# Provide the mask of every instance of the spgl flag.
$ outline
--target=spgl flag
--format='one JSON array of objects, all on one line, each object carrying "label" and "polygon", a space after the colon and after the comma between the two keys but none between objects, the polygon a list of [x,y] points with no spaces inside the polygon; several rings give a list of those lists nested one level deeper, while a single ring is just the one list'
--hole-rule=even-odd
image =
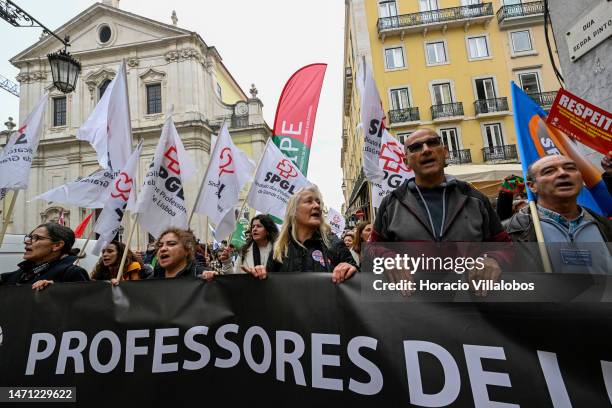
[{"label": "spgl flag", "polygon": [[384,175],[379,166],[379,159],[385,116],[378,91],[370,68],[364,63],[362,66],[362,72],[358,74],[357,85],[361,100],[361,129],[364,135],[363,156],[363,169],[366,179],[372,182],[379,182],[383,180]]},{"label": "spgl flag", "polygon": [[59,186],[40,195],[34,198],[51,202],[72,205],[84,208],[103,208],[108,194],[108,190],[113,182],[114,176],[112,170],[100,169],[85,177],[78,177],[75,181]]},{"label": "spgl flag", "polygon": [[311,184],[290,159],[283,155],[276,145],[268,141],[262,158],[249,192],[247,199],[249,206],[265,214],[269,214],[284,220],[286,206],[289,199],[298,190]]},{"label": "spgl flag", "polygon": [[373,206],[379,208],[384,197],[401,185],[404,180],[411,178],[414,174],[411,168],[404,163],[405,154],[404,147],[401,142],[396,139],[385,129],[383,132],[381,149],[379,157],[379,167],[384,176],[381,182],[372,183],[372,192]]},{"label": "spgl flag", "polygon": [[[187,229],[188,223],[183,185],[184,181],[191,177],[195,174],[195,169],[184,148],[170,114],[165,121],[153,161],[147,171],[135,211],[139,216],[138,221],[141,227],[150,233],[154,238],[158,238],[163,231],[171,227]],[[133,210],[129,203],[128,209]]]},{"label": "spgl flag", "polygon": [[318,63],[305,66],[294,73],[286,84],[281,94],[277,108],[273,132],[273,141],[287,157],[291,159],[300,171],[305,175],[307,174],[310,150],[315,126],[316,115],[323,81],[327,65]]},{"label": "spgl flag", "polygon": [[[235,228],[234,206],[238,203],[240,192],[245,184],[251,179],[255,166],[244,152],[234,145],[226,124],[223,124],[218,139],[211,155],[210,162],[201,186],[201,192],[194,209],[195,213],[208,215],[210,222],[214,225],[216,233],[221,237],[228,237]],[[225,217],[226,222],[221,222]],[[226,217],[229,212],[231,216]]]},{"label": "spgl flag", "polygon": [[88,141],[96,151],[99,163],[104,169],[112,168],[116,170],[124,167],[132,149],[132,139],[128,97],[125,61],[123,61],[116,76],[108,85],[102,97],[89,117],[77,132],[77,139]]},{"label": "spgl flag", "polygon": [[[517,130],[517,138],[523,172],[526,179],[528,166],[545,155],[562,154],[569,157],[575,161],[584,181],[585,185],[578,197],[578,204],[588,208],[602,215],[612,216],[612,198],[609,193],[599,171],[580,153],[568,136],[546,124],[546,112],[531,99],[525,92],[513,82],[511,83],[513,103],[515,126]],[[527,191],[529,200],[534,201],[534,196],[528,188]]]},{"label": "spgl flag", "polygon": [[110,189],[106,198],[106,202],[93,231],[100,235],[92,251],[93,255],[99,255],[102,250],[114,239],[119,230],[124,213],[129,201],[134,202],[136,185],[135,180],[142,147],[142,141],[141,141],[115,179]]},{"label": "spgl flag", "polygon": [[327,216],[327,221],[330,226],[333,233],[339,237],[341,236],[345,228],[345,220],[343,216],[336,210],[330,207]]},{"label": "spgl flag", "polygon": [[40,138],[42,133],[44,113],[48,100],[48,93],[45,92],[38,101],[33,110],[28,116],[20,127],[10,137],[5,148],[0,156],[0,188],[17,189],[27,189],[28,185],[29,175],[33,157],[37,150]]}]

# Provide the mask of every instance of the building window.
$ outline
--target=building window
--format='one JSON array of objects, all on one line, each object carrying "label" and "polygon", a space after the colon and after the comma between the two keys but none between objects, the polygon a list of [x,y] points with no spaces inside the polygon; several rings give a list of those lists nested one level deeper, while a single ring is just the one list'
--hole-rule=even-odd
[{"label": "building window", "polygon": [[468,38],[468,42],[469,56],[470,59],[477,59],[486,58],[490,56],[487,42],[487,36],[479,36],[477,37],[472,37]]},{"label": "building window", "polygon": [[392,89],[390,92],[391,100],[391,110],[399,110],[409,108],[410,104],[408,88],[400,88],[396,89]]},{"label": "building window", "polygon": [[216,92],[220,100],[221,98],[222,100],[222,89],[219,83],[217,83],[216,86]]},{"label": "building window", "polygon": [[383,18],[397,16],[397,10],[396,1],[394,0],[384,0],[379,2],[379,17]]},{"label": "building window", "polygon": [[522,31],[518,31],[510,33],[511,37],[512,47],[514,53],[519,53],[533,50],[530,34],[529,30]]},{"label": "building window", "polygon": [[111,28],[108,25],[104,25],[99,28],[98,34],[99,36],[99,41],[104,44],[108,42],[111,38],[112,34]]},{"label": "building window", "polygon": [[441,41],[441,42],[426,43],[426,50],[427,64],[430,65],[445,63],[447,62],[447,59],[445,47],[445,43]]},{"label": "building window", "polygon": [[419,0],[420,10],[421,12],[426,11],[430,11],[439,9],[437,0]]},{"label": "building window", "polygon": [[154,114],[162,112],[161,85],[162,84],[156,83],[158,84],[150,84],[146,86],[147,96],[147,114]]},{"label": "building window", "polygon": [[507,6],[512,5],[514,5],[521,4],[522,0],[503,0],[503,5]]},{"label": "building window", "polygon": [[539,84],[538,75],[536,72],[528,72],[526,73],[521,73],[517,76],[519,76],[519,80],[521,87],[525,92],[529,94],[534,93],[540,93],[540,88]]},{"label": "building window", "polygon": [[494,123],[492,124],[488,124],[484,125],[485,135],[485,142],[488,147],[495,147],[504,145],[504,141],[501,127],[501,123]]},{"label": "building window", "polygon": [[405,67],[405,63],[403,51],[403,47],[395,47],[386,49],[385,50],[385,65],[387,69],[396,69]]},{"label": "building window", "polygon": [[111,81],[112,80],[106,79],[99,87],[99,99],[101,99]]},{"label": "building window", "polygon": [[403,133],[397,133],[397,138],[400,142],[401,144],[405,146],[407,138],[414,132],[405,132]]},{"label": "building window", "polygon": [[460,146],[459,142],[458,133],[456,128],[446,128],[444,129],[440,129],[440,135],[442,139],[444,145],[450,152],[454,152],[460,150]]},{"label": "building window", "polygon": [[66,97],[59,97],[53,99],[54,112],[53,121],[53,126],[66,126]]},{"label": "building window", "polygon": [[433,92],[433,99],[434,105],[439,105],[448,104],[453,102],[451,88],[451,83],[439,83],[432,86]]}]

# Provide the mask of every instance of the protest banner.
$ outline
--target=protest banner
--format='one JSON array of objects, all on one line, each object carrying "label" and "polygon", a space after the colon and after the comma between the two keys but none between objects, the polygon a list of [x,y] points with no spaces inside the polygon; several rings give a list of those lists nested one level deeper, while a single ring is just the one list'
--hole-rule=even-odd
[{"label": "protest banner", "polygon": [[[480,303],[419,302],[413,297],[392,296],[397,300],[363,301],[362,290],[371,274],[359,274],[341,285],[333,285],[327,273],[272,274],[265,282],[246,276],[218,276],[211,284],[195,278],[123,282],[116,288],[104,282],[56,284],[42,292],[34,292],[28,287],[0,287],[0,325],[3,338],[0,350],[0,383],[4,387],[75,387],[76,401],[69,406],[100,407],[131,405],[154,407],[185,406],[204,401],[221,401],[228,406],[261,405],[303,407],[321,406],[504,407],[609,407],[612,397],[612,355],[607,337],[612,309],[610,302]],[[530,276],[539,289],[562,284],[565,291],[583,285],[593,277],[565,275],[563,281],[547,273]],[[601,288],[611,287],[608,278],[602,276]],[[13,313],[15,304],[30,314]]]}]

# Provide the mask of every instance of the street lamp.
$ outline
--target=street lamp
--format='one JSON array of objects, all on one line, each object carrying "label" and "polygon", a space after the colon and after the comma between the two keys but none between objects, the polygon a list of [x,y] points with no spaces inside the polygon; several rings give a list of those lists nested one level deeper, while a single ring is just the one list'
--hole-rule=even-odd
[{"label": "street lamp", "polygon": [[48,55],[50,65],[54,84],[62,93],[69,93],[74,91],[79,74],[81,70],[81,64],[68,53],[66,49],[69,45],[69,35],[62,39],[37,20],[10,0],[0,0],[0,17],[15,27],[39,27],[43,29],[43,33],[52,35],[64,45],[64,49]]},{"label": "street lamp", "polygon": [[[81,70],[81,63],[75,59],[64,49],[47,55],[51,68],[53,82],[57,89],[66,94],[70,93],[75,90],[78,77]],[[68,45],[69,38],[67,35],[65,41],[65,46]]]}]

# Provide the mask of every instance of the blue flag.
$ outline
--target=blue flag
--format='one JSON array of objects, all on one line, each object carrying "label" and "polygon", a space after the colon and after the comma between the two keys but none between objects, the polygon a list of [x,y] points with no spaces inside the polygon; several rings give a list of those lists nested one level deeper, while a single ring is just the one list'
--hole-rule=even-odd
[{"label": "blue flag", "polygon": [[[517,138],[523,173],[526,180],[527,176],[527,168],[534,162],[545,155],[558,154],[566,155],[576,162],[577,166],[581,173],[585,184],[577,199],[578,204],[588,208],[601,215],[608,216],[612,215],[612,199],[601,176],[601,172],[586,159],[576,148],[568,136],[548,126],[545,121],[547,113],[538,105],[521,89],[515,83],[511,82],[515,126],[517,133]],[[535,197],[527,187],[528,200],[533,201]]]}]

